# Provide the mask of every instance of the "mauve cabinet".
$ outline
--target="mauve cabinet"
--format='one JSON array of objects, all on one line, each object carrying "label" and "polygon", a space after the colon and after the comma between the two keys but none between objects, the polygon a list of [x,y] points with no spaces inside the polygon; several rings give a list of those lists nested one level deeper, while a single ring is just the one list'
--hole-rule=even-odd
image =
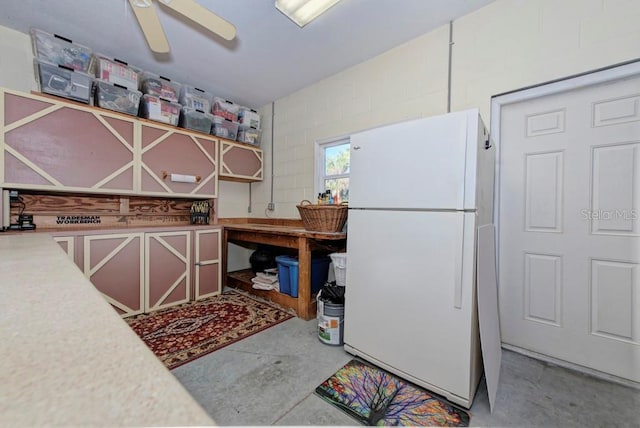
[{"label": "mauve cabinet", "polygon": [[59,101],[43,97],[3,90],[0,94],[0,125],[3,147],[0,153],[0,169],[3,187],[8,188],[103,193],[130,194],[136,192],[135,139],[136,120],[123,115],[113,114],[108,111]]},{"label": "mauve cabinet", "polygon": [[240,143],[236,143],[228,141],[220,140],[220,179],[232,181],[239,181],[246,182],[261,181],[263,178],[263,154],[262,150],[254,146]]},{"label": "mauve cabinet", "polygon": [[[16,189],[131,195],[141,195],[203,199],[217,198],[218,185],[218,157],[219,141],[217,137],[166,125],[94,107],[42,96],[22,93],[0,88],[0,187]],[[242,172],[233,159],[232,166]],[[250,168],[256,169],[254,162],[252,158]]]},{"label": "mauve cabinet", "polygon": [[[140,193],[147,195],[207,198],[215,198],[217,194],[217,158],[218,142],[216,138],[171,127],[146,122],[141,124],[141,153],[140,160],[141,172]],[[177,180],[187,179],[193,182],[175,181],[174,175],[183,176]]]},{"label": "mauve cabinet", "polygon": [[144,233],[115,233],[100,235],[88,235],[83,237],[83,269],[85,275],[119,314],[124,317],[138,314],[144,312]]},{"label": "mauve cabinet", "polygon": [[84,234],[80,232],[74,236],[54,235],[55,239],[69,255],[70,259],[74,260],[90,281],[121,316],[126,317],[145,312],[149,312],[216,295],[221,292],[221,227],[211,226],[148,232],[127,232],[120,231]]},{"label": "mauve cabinet", "polygon": [[173,231],[169,232],[145,233],[145,313],[187,302],[190,300],[191,254],[191,231]]},{"label": "mauve cabinet", "polygon": [[194,264],[193,299],[197,300],[220,294],[221,290],[221,228],[215,229],[194,230]]},{"label": "mauve cabinet", "polygon": [[53,237],[54,241],[58,243],[63,250],[67,255],[71,261],[77,264],[75,254],[75,246],[76,236],[57,236]]}]

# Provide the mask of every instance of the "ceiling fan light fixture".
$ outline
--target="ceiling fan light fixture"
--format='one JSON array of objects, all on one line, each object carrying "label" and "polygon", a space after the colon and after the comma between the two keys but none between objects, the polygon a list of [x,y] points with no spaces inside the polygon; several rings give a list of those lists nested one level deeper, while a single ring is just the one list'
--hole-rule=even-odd
[{"label": "ceiling fan light fixture", "polygon": [[300,27],[303,27],[326,11],[341,0],[275,0],[275,7]]}]

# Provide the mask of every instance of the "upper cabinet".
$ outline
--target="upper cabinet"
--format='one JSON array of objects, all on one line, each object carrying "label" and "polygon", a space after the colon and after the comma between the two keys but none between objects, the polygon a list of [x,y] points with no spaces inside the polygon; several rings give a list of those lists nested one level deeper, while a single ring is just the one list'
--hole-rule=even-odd
[{"label": "upper cabinet", "polygon": [[209,137],[204,134],[194,133],[173,127],[153,124],[145,122],[141,124],[141,193],[147,195],[170,196],[181,196],[213,198],[217,196],[217,154],[218,142],[217,138]]},{"label": "upper cabinet", "polygon": [[0,100],[4,114],[0,115],[4,148],[0,153],[0,172],[4,170],[2,187],[52,190],[79,191],[97,193],[113,193],[130,194],[135,192],[135,136],[136,120],[125,116],[41,97],[7,91],[3,91]]},{"label": "upper cabinet", "polygon": [[220,140],[220,178],[232,181],[241,181],[245,182],[258,181],[262,181],[263,177],[263,152],[258,148],[250,145]]},{"label": "upper cabinet", "polygon": [[201,199],[217,197],[218,179],[250,182],[262,180],[262,151],[254,146],[222,140],[214,136],[158,123],[64,100],[0,89],[0,182],[0,187],[35,190],[132,195],[145,195]]}]

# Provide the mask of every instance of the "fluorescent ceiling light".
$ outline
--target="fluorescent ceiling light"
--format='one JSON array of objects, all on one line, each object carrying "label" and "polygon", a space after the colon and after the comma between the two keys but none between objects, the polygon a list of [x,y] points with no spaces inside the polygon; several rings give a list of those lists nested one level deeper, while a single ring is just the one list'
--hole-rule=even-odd
[{"label": "fluorescent ceiling light", "polygon": [[276,8],[297,24],[298,26],[303,27],[341,0],[276,0],[275,3]]}]

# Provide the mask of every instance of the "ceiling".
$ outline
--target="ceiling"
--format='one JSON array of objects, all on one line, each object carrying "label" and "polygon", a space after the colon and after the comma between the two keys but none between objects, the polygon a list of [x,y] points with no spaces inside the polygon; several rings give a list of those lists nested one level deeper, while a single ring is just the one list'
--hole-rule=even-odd
[{"label": "ceiling", "polygon": [[234,24],[237,29],[237,37],[231,41],[223,40],[161,5],[155,5],[171,48],[170,54],[154,55],[149,49],[127,0],[4,0],[0,12],[0,25],[26,33],[33,27],[64,36],[91,48],[96,52],[121,59],[139,67],[206,90],[245,106],[258,108],[338,72],[370,58],[488,4],[494,0],[344,0],[304,28],[300,28],[276,9],[273,0],[196,0],[202,5]]}]

